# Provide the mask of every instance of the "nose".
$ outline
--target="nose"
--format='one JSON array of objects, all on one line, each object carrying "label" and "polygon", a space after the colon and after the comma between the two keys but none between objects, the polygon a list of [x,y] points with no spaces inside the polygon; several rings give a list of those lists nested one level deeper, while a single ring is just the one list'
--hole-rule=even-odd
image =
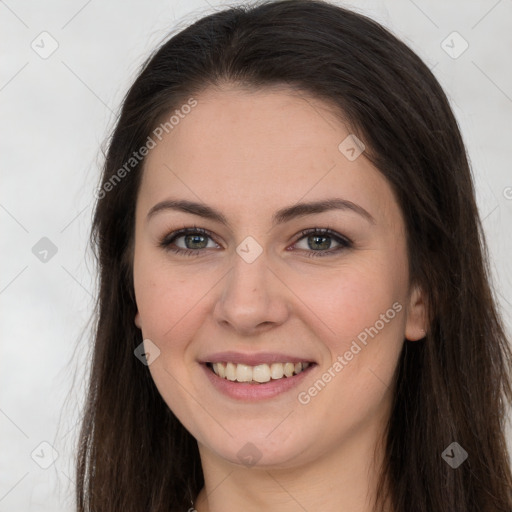
[{"label": "nose", "polygon": [[238,334],[248,336],[257,334],[276,327],[284,323],[289,315],[290,305],[287,296],[287,288],[270,267],[264,252],[253,263],[248,263],[237,254],[234,255],[233,266],[222,282],[221,292],[215,304],[214,313],[215,320],[223,327],[233,330]]}]

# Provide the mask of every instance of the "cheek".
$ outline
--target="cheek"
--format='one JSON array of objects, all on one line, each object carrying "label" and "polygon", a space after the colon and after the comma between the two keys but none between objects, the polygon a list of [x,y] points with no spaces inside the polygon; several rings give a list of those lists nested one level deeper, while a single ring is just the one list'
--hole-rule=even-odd
[{"label": "cheek", "polygon": [[193,311],[194,307],[208,288],[208,276],[191,275],[175,267],[171,267],[155,257],[145,257],[145,254],[141,254],[139,259],[135,259],[134,266],[134,284],[137,306],[140,317],[144,336],[149,338],[153,337],[157,340],[164,341],[167,336]]},{"label": "cheek", "polygon": [[[160,353],[148,368],[159,392],[169,407],[181,418],[187,418],[191,416],[189,408],[189,395],[181,390],[191,388],[188,372],[193,361],[187,350],[194,333],[197,329],[199,316],[204,315],[204,295],[214,282],[211,277],[181,272],[176,268],[171,268],[154,257],[152,261],[141,258],[134,263],[134,284],[138,311],[140,316],[143,339],[149,339],[158,346]],[[185,420],[185,425],[189,428],[194,427]],[[204,281],[213,281],[209,285]]]},{"label": "cheek", "polygon": [[[310,384],[311,388],[304,388],[300,399],[303,404],[307,402],[319,417],[325,417],[325,421],[330,424],[326,416],[333,415],[347,428],[358,418],[363,418],[379,409],[392,381],[404,339],[405,317],[406,277],[400,254],[383,257],[382,253],[367,254],[363,264],[347,266],[339,269],[328,279],[318,279],[314,283],[302,281],[302,285],[297,288],[297,295],[309,298],[304,301],[315,314],[315,324],[318,328],[317,334],[329,353],[329,359],[325,362],[320,379]],[[348,409],[352,413],[347,416]]]},{"label": "cheek", "polygon": [[[336,278],[317,281],[315,286],[309,286],[308,305],[318,317],[315,323],[322,332],[319,336],[329,353],[330,360],[326,361],[316,380],[310,382],[300,390],[299,402],[304,405],[303,414],[307,413],[318,419],[331,436],[337,437],[341,431],[347,434],[358,431],[363,424],[381,414],[390,395],[392,380],[403,343],[404,323],[403,283],[398,273],[374,264],[358,268],[342,269]],[[302,289],[300,293],[302,298],[306,290]]]},{"label": "cheek", "polygon": [[[399,307],[391,308],[394,303],[403,301],[404,289],[399,275],[387,266],[379,265],[374,261],[365,265],[341,267],[336,272],[324,277],[317,276],[313,281],[303,277],[297,279],[293,287],[294,291],[311,312],[312,321],[317,327],[316,335],[327,342],[334,355],[345,351],[352,340],[369,328],[377,323],[378,330],[389,331],[392,323],[399,330],[401,323],[393,321],[398,317],[396,309],[404,309]],[[381,315],[385,315],[384,320],[380,320]],[[388,315],[385,313],[392,308]]]}]

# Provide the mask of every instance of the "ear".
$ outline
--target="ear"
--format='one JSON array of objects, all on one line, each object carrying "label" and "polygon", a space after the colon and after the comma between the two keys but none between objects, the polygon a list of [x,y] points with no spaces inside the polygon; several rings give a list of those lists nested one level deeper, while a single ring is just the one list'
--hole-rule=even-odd
[{"label": "ear", "polygon": [[140,329],[141,327],[140,319],[140,315],[138,311],[135,316],[134,322],[136,326]]},{"label": "ear", "polygon": [[425,337],[427,327],[426,322],[427,315],[426,298],[424,292],[418,286],[414,286],[410,294],[409,301],[406,314],[407,313],[405,329],[405,338],[410,341],[416,341]]}]

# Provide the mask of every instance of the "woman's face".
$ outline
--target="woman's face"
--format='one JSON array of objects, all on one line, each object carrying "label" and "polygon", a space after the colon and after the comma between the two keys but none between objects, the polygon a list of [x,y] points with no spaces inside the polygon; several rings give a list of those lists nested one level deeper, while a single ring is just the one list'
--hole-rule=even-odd
[{"label": "woman's face", "polygon": [[[190,113],[182,116],[147,155],[137,203],[133,273],[138,312],[135,320],[150,355],[150,373],[165,402],[199,443],[201,453],[240,464],[290,468],[344,450],[350,446],[365,446],[381,432],[390,410],[392,378],[405,338],[413,340],[423,337],[423,303],[419,290],[410,290],[404,224],[397,202],[385,178],[371,165],[346,128],[322,102],[284,89],[252,92],[229,88],[203,91]],[[188,227],[190,233],[174,233]]]}]

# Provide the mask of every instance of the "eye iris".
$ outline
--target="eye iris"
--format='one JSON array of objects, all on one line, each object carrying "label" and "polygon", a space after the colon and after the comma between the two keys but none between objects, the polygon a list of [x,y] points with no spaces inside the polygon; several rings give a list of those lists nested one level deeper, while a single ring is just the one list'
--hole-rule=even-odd
[{"label": "eye iris", "polygon": [[[318,235],[313,235],[309,237],[308,236],[308,244],[310,248],[323,249],[328,249],[330,244],[330,237],[326,236]],[[312,243],[318,245],[313,245],[309,243],[309,242],[312,239],[316,241]],[[324,241],[322,242],[317,242],[319,239]]]},{"label": "eye iris", "polygon": [[[205,242],[206,238],[204,235],[196,234],[192,234],[190,235],[186,235],[185,238],[185,244],[187,248],[194,249],[198,249],[206,247],[207,243],[208,242]],[[202,246],[198,247],[196,246],[192,247],[189,247],[189,241],[193,244],[199,243]],[[197,240],[201,240],[202,238],[202,242],[200,241]]]}]

